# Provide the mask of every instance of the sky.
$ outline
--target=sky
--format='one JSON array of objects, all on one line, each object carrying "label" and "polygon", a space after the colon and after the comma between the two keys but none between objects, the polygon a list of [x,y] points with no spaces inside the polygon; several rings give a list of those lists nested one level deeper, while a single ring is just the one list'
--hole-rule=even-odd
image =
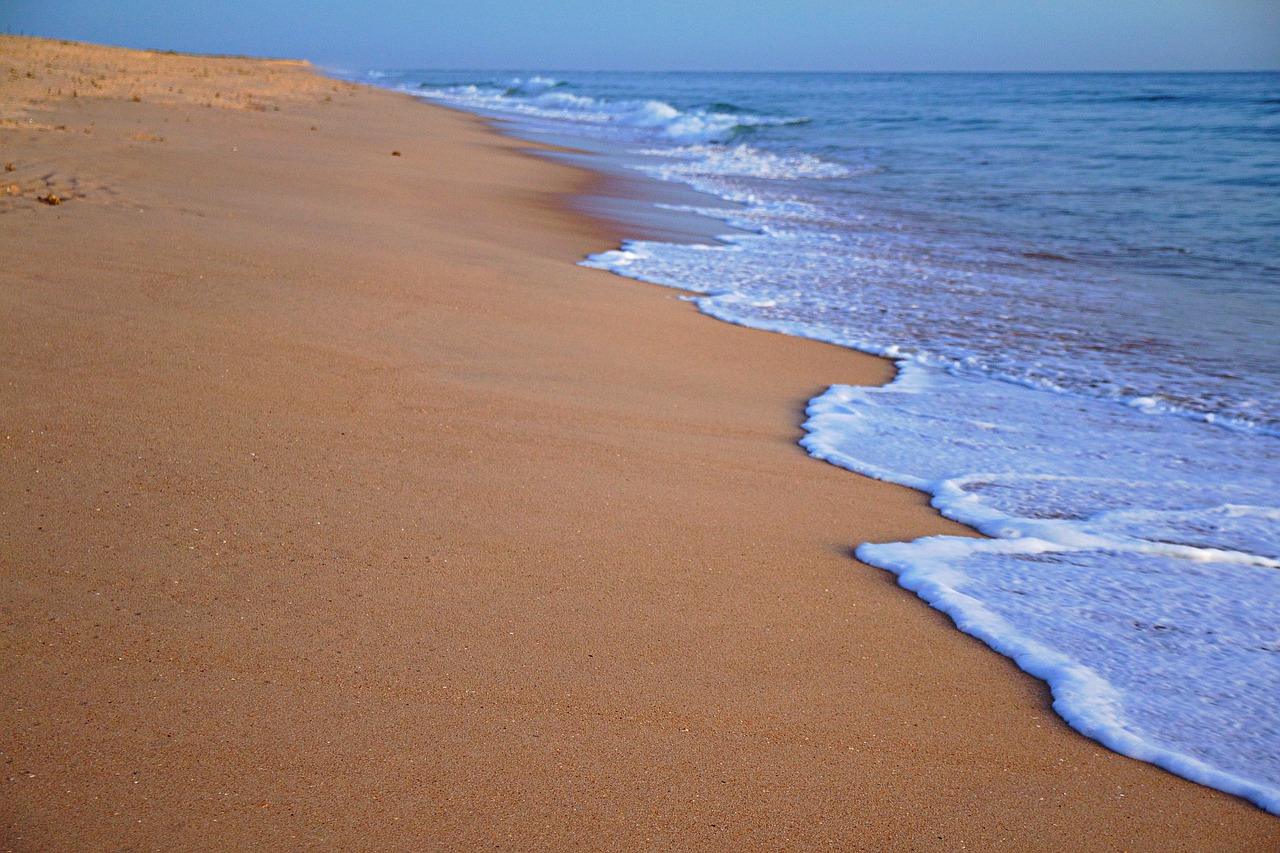
[{"label": "sky", "polygon": [[1058,70],[1280,70],[1280,0],[701,0],[469,0],[103,0],[0,0],[0,31],[162,50],[306,58],[325,66],[350,69],[415,68],[571,70],[1053,71]]}]

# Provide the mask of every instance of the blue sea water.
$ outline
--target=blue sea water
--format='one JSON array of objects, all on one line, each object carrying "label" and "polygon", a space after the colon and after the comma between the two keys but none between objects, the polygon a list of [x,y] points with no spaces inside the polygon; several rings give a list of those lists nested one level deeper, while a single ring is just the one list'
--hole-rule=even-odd
[{"label": "blue sea water", "polygon": [[1280,812],[1280,149],[1280,74],[558,74],[380,71],[354,77],[482,114],[516,120],[516,133],[578,138],[627,169],[693,187],[709,196],[705,212],[735,227],[716,245],[632,241],[583,263],[687,291],[705,312],[731,322],[819,339],[894,358],[900,375],[886,388],[833,387],[811,402],[803,445],[814,455],[849,469],[927,491],[940,511],[985,533],[990,540],[941,537],[858,549],[861,560],[896,573],[901,583],[1051,686],[1057,711],[1076,729],[1114,749]]}]

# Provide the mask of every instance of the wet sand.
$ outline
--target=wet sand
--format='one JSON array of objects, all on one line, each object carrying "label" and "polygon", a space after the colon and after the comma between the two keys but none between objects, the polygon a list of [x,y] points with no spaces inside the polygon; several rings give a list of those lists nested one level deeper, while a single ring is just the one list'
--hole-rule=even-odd
[{"label": "wet sand", "polygon": [[700,315],[674,292],[574,266],[579,257],[617,244],[619,227],[578,214],[571,198],[598,190],[591,173],[531,155],[471,117],[323,78],[298,63],[151,54],[0,36],[0,189],[0,631],[0,822],[4,849],[699,850],[1277,850],[1280,821],[1246,803],[1109,752],[1069,730],[1050,710],[1045,688],[849,553],[859,543],[965,531],[937,517],[918,493],[854,476],[807,457],[796,444],[804,403],[831,382],[886,382],[889,363],[835,347],[726,325]]}]

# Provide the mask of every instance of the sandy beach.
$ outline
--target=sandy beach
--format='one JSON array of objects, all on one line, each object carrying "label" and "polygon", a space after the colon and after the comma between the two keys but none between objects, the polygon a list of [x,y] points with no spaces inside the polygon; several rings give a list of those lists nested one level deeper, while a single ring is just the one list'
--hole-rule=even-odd
[{"label": "sandy beach", "polygon": [[1110,752],[1070,730],[1051,710],[1046,689],[850,553],[858,544],[966,531],[936,515],[920,493],[855,476],[808,457],[797,444],[805,402],[831,383],[884,383],[890,363],[837,347],[731,326],[701,315],[675,292],[574,265],[632,232],[577,212],[598,176],[538,156],[472,117],[324,77],[302,62],[180,56],[0,35],[0,570],[3,652],[0,662],[0,848],[24,851],[147,850],[1280,850],[1280,821],[1247,803]]}]

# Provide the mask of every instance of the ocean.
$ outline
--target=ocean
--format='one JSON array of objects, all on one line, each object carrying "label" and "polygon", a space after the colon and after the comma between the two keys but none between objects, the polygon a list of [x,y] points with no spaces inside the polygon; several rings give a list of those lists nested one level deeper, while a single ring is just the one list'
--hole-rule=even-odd
[{"label": "ocean", "polygon": [[382,71],[343,75],[513,123],[503,127],[520,136],[572,141],[609,167],[693,187],[707,202],[683,206],[725,222],[724,237],[712,243],[633,241],[582,260],[585,265],[681,289],[707,314],[733,323],[826,341],[895,359],[899,377],[883,389],[834,385],[810,403],[803,444],[810,454],[846,469],[929,492],[938,511],[987,535],[987,539],[944,537],[860,547],[856,553],[1050,686],[1056,711],[1074,728],[1112,749],[1280,811],[1280,74],[723,74]]}]

